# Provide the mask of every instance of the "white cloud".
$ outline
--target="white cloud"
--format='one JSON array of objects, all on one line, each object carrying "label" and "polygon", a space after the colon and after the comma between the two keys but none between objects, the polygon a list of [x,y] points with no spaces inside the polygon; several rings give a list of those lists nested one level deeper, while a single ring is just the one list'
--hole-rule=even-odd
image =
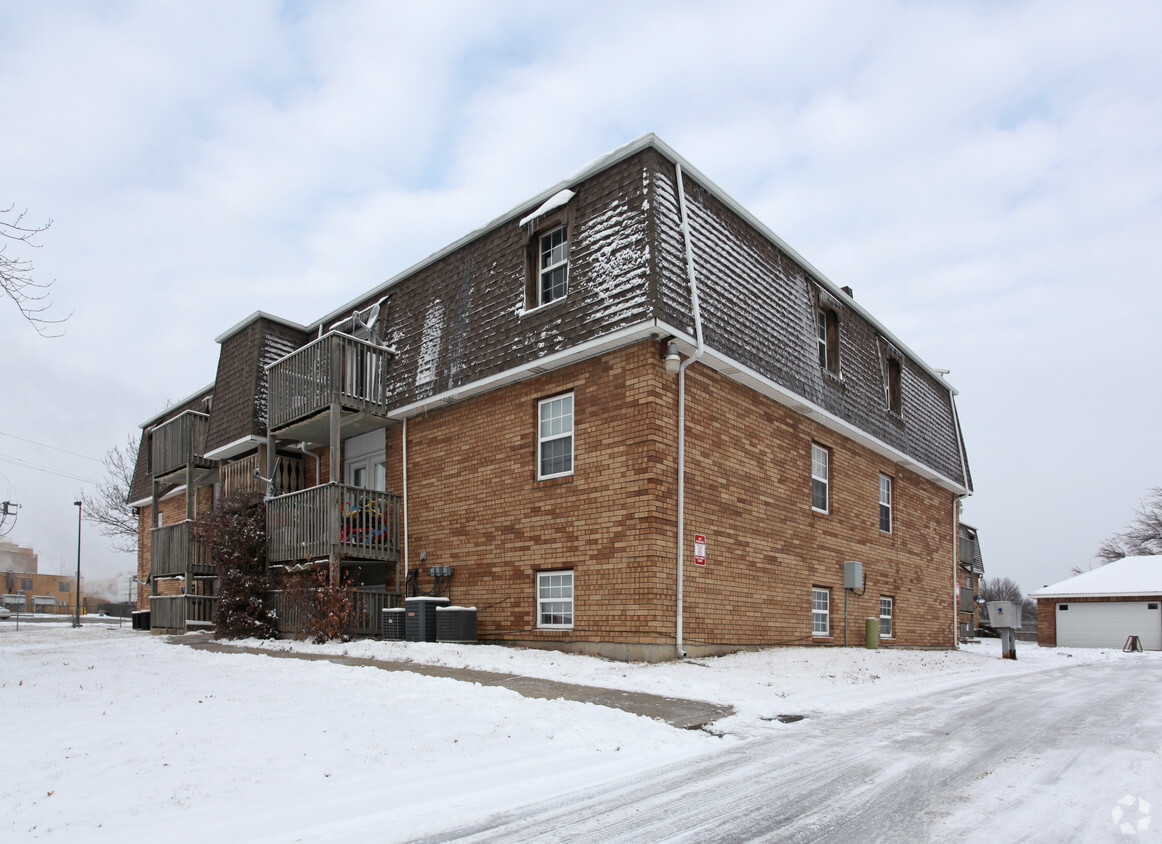
[{"label": "white cloud", "polygon": [[[1059,579],[1122,523],[1155,476],[1162,455],[1150,422],[1162,411],[1151,374],[1162,347],[1146,316],[1161,309],[1156,241],[1162,214],[1162,96],[1154,38],[1162,13],[1152,4],[1019,3],[595,4],[564,11],[533,4],[254,3],[9,5],[0,10],[0,113],[15,116],[5,137],[5,191],[34,217],[56,219],[35,259],[63,310],[76,310],[65,339],[41,341],[8,309],[0,309],[0,331],[7,341],[0,429],[99,455],[163,404],[212,381],[218,352],[212,338],[257,308],[309,322],[633,137],[654,130],[870,309],[933,365],[953,368],[978,491],[966,514],[981,530],[990,572],[1014,576],[1030,587]],[[28,500],[29,543],[67,557],[68,531],[59,530],[73,499],[57,480],[0,462]]]}]

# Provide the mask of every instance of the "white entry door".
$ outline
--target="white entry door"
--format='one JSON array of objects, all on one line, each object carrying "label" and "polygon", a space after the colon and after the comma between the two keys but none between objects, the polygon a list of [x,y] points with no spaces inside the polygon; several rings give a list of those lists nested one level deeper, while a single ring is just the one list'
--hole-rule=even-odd
[{"label": "white entry door", "polygon": [[1162,650],[1162,610],[1158,601],[1078,602],[1059,600],[1056,605],[1057,645],[1063,647],[1087,647],[1122,648],[1130,635],[1137,635],[1145,650]]}]

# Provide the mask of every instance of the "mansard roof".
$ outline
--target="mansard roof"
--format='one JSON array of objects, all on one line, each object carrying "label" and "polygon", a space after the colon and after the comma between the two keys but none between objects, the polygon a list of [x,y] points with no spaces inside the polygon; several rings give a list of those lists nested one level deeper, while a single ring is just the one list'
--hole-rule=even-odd
[{"label": "mansard roof", "polygon": [[[391,367],[392,416],[400,418],[647,337],[673,339],[685,354],[696,352],[697,338],[678,183],[680,168],[689,221],[690,250],[700,303],[703,362],[959,494],[971,491],[971,481],[954,404],[956,389],[854,299],[652,133],[626,144],[305,327],[260,313],[220,336],[223,357],[236,354],[237,340],[262,315],[285,343],[312,338],[357,309],[382,303],[381,337],[397,352]],[[554,197],[566,197],[569,224],[569,286],[566,298],[534,309],[525,301],[530,242],[539,222],[527,218]],[[214,443],[265,433],[265,419],[251,411],[265,400],[265,379],[253,378],[254,401],[216,402],[215,412],[246,419],[211,423]],[[823,371],[818,360],[816,313],[824,307],[839,321],[837,371]],[[252,354],[246,364],[219,362],[218,391],[247,379],[223,379],[224,372],[254,371]],[[901,372],[902,408],[894,413],[887,398],[890,367]]]}]

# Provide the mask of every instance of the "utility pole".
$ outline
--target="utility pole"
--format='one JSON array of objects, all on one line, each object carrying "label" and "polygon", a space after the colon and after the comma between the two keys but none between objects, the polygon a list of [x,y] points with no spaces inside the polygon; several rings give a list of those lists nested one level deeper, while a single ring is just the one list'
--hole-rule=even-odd
[{"label": "utility pole", "polygon": [[81,579],[80,575],[81,567],[81,531],[82,501],[78,500],[73,503],[78,509],[78,532],[77,555],[76,594],[76,613],[73,627],[78,628],[81,626],[80,621],[81,597]]}]

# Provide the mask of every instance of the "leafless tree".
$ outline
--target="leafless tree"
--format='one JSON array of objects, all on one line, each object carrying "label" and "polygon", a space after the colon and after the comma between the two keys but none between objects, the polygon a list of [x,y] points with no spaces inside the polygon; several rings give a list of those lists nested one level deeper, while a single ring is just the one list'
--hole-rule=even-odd
[{"label": "leafless tree", "polygon": [[22,315],[42,336],[55,337],[63,334],[63,329],[53,334],[53,326],[57,326],[69,319],[70,314],[60,318],[51,318],[47,315],[52,306],[50,291],[53,282],[38,281],[33,275],[33,264],[30,258],[10,255],[8,251],[9,246],[15,245],[32,248],[40,248],[40,244],[33,241],[53,224],[51,219],[39,226],[25,223],[26,211],[16,212],[14,204],[0,210],[0,288],[16,304]]},{"label": "leafless tree", "polygon": [[1143,503],[1135,512],[1135,516],[1128,527],[1106,540],[1099,548],[1096,555],[1104,565],[1128,556],[1141,556],[1162,555],[1162,487],[1156,487],[1150,491]]},{"label": "leafless tree", "polygon": [[138,519],[129,503],[129,494],[132,483],[138,447],[134,438],[129,435],[124,446],[115,446],[108,451],[102,461],[106,471],[105,477],[98,485],[94,495],[82,494],[84,519],[97,526],[102,535],[110,538],[114,547],[119,551],[132,552],[136,550],[138,538]]}]

